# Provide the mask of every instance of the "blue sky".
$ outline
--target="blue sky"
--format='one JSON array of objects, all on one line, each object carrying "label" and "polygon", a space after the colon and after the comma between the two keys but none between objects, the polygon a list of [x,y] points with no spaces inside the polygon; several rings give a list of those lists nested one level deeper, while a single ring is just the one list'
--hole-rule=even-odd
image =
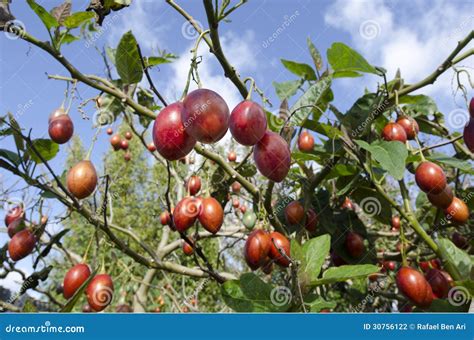
[{"label": "blue sky", "polygon": [[[222,23],[220,29],[225,53],[242,77],[253,76],[258,85],[272,101],[275,110],[279,104],[271,83],[296,79],[281,66],[280,58],[311,63],[305,40],[309,35],[325,59],[326,51],[334,41],[342,41],[362,53],[370,63],[386,68],[390,79],[399,67],[407,82],[419,81],[433,71],[455,46],[456,42],[474,28],[474,3],[470,1],[418,1],[388,0],[382,1],[340,0],[336,1],[282,0],[252,0],[232,14],[230,23]],[[0,39],[0,111],[2,115],[8,111],[14,112],[23,128],[32,128],[34,137],[47,136],[47,121],[49,113],[62,104],[65,82],[47,79],[46,74],[68,75],[59,64],[39,49],[20,40],[8,40],[1,34]],[[151,72],[156,85],[169,102],[178,99],[182,92],[188,70],[191,48],[196,37],[186,25],[183,18],[163,1],[135,0],[131,7],[108,16],[104,24],[104,33],[94,42],[99,46],[108,45],[115,47],[123,33],[132,30],[146,55],[152,55],[160,48],[180,56],[174,64],[164,65]],[[204,47],[199,50],[203,57],[200,72],[204,87],[218,90],[232,107],[241,99],[238,92],[224,76],[219,65]],[[467,117],[462,97],[453,97],[451,83],[453,72],[448,72],[434,85],[422,91],[435,97],[441,111],[447,115],[448,127],[454,111]],[[372,75],[362,78],[340,79],[334,82],[335,103],[343,112],[362,94],[366,86],[372,89],[379,80]],[[100,56],[83,40],[64,48],[63,53],[83,73],[105,75]],[[30,33],[42,39],[47,39],[46,29],[24,1],[14,1],[11,8],[16,18],[22,22]],[[80,101],[76,101],[71,111],[76,130],[87,146],[94,132],[90,120],[82,120],[76,108]],[[202,24],[207,23],[201,1],[177,1]],[[109,145],[105,133],[100,136],[92,159],[98,164]],[[61,152],[51,164],[62,173],[66,146],[61,146]],[[83,99],[98,95],[96,91],[80,85],[79,92]],[[37,1],[49,10],[61,1]],[[13,182],[12,177],[0,170],[1,179],[4,184]],[[85,112],[92,118],[95,109],[88,105]],[[85,9],[73,1],[74,11]],[[1,148],[12,148],[11,144],[2,141]],[[473,68],[472,60],[461,64]],[[0,235],[0,245],[6,240],[5,235]],[[453,124],[452,128],[460,130],[462,125]]]}]

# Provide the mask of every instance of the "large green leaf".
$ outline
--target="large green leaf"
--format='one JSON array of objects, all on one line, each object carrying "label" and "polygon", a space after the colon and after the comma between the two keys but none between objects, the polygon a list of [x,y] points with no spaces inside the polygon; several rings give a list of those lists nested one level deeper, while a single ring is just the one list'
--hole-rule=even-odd
[{"label": "large green leaf", "polygon": [[309,305],[310,309],[311,312],[316,313],[314,312],[319,312],[324,309],[332,309],[336,307],[337,303],[334,301],[330,301],[324,300],[322,297],[316,296],[314,298],[309,300],[308,302],[306,298],[305,299],[305,303]]},{"label": "large green leaf", "polygon": [[275,82],[272,82],[273,85],[275,89],[276,93],[280,100],[288,99],[289,98],[296,94],[296,93],[298,89],[301,85],[302,84],[301,80],[296,80],[294,81],[288,81],[279,83]]},{"label": "large green leaf", "polygon": [[306,80],[317,80],[315,72],[312,67],[307,64],[292,61],[283,59],[281,59],[282,64],[286,67],[285,68],[294,74]]},{"label": "large green leaf", "polygon": [[[34,147],[38,153],[42,156],[45,161],[49,161],[55,157],[59,150],[59,145],[48,139],[36,139],[32,141]],[[29,148],[27,152],[33,161],[37,163],[42,163],[41,159],[33,150]]]},{"label": "large green leaf", "polygon": [[374,93],[368,93],[360,97],[346,113],[340,118],[339,118],[346,127],[352,138],[359,138],[366,135],[374,122],[377,122],[377,118],[382,115],[388,104],[387,103],[383,96],[378,96]]},{"label": "large green leaf", "polygon": [[360,72],[367,73],[378,74],[378,71],[363,58],[359,53],[352,49],[348,46],[340,42],[336,42],[328,49],[327,54],[328,61],[334,71],[333,77],[361,76]]},{"label": "large green leaf", "polygon": [[397,141],[375,141],[371,144],[361,140],[355,140],[356,143],[362,148],[370,152],[373,158],[379,163],[382,168],[390,173],[395,179],[400,180],[402,179],[405,172],[405,163],[408,153],[406,146],[402,143]]},{"label": "large green leaf", "polygon": [[331,242],[331,238],[329,234],[325,234],[315,238],[311,239],[304,244],[302,249],[303,255],[303,260],[299,268],[298,272],[298,276],[302,284],[306,285],[313,281],[317,279],[321,271],[322,266],[326,257],[328,256],[330,248]]},{"label": "large green leaf", "polygon": [[21,160],[18,155],[18,154],[13,152],[9,150],[4,149],[0,149],[0,157],[5,159],[17,166],[20,164]]},{"label": "large green leaf", "polygon": [[464,280],[470,279],[470,275],[472,266],[472,262],[468,254],[464,251],[455,246],[449,239],[444,238],[440,238],[438,242],[441,251],[444,259],[455,265],[459,272],[459,273]]},{"label": "large green leaf", "polygon": [[331,81],[331,77],[324,77],[319,81],[308,89],[296,102],[291,108],[290,111],[291,113],[295,112],[291,118],[292,125],[301,126],[310,114],[315,108],[318,104],[322,104],[323,99],[331,99],[331,96],[327,97],[327,92],[330,91]]},{"label": "large green leaf", "polygon": [[49,31],[51,28],[60,26],[59,25],[59,24],[55,17],[47,11],[40,5],[38,4],[33,0],[27,0],[27,2],[30,7],[37,15],[41,20]]},{"label": "large green leaf", "polygon": [[370,264],[363,264],[361,265],[345,265],[337,267],[331,267],[324,272],[322,278],[315,280],[310,283],[313,285],[317,285],[328,284],[338,282],[342,282],[351,279],[360,277],[364,277],[377,272],[381,269],[378,266]]},{"label": "large green leaf", "polygon": [[226,304],[231,308],[237,312],[282,312],[288,310],[291,303],[291,292],[288,288],[281,286],[275,287],[262,281],[258,276],[253,273],[246,273],[240,276],[240,280],[231,280],[224,283],[221,287],[221,294]]},{"label": "large green leaf", "polygon": [[143,69],[141,63],[140,57],[137,46],[137,42],[134,36],[131,31],[129,31],[123,35],[117,47],[115,59],[116,63],[117,71],[123,83],[127,84],[131,84],[140,82],[143,76]]},{"label": "large green leaf", "polygon": [[90,12],[78,12],[74,13],[66,18],[64,21],[64,26],[70,29],[76,28],[78,27],[85,22],[91,19],[95,16],[94,12],[88,11]]}]

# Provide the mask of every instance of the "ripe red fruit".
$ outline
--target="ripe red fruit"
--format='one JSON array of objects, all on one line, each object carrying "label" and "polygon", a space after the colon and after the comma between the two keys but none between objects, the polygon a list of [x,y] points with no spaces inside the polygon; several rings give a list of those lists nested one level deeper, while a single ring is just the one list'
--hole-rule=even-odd
[{"label": "ripe red fruit", "polygon": [[252,101],[244,100],[235,107],[230,115],[229,126],[232,135],[237,142],[243,145],[252,146],[256,144],[264,135],[267,127],[267,122],[265,113],[262,107],[258,104]]},{"label": "ripe red fruit", "polygon": [[401,267],[397,273],[396,278],[396,282],[399,289],[404,295],[416,305],[420,307],[429,307],[433,299],[433,293],[431,287],[422,274],[416,270],[412,268],[408,267]]},{"label": "ripe red fruit", "polygon": [[8,225],[7,231],[10,238],[11,238],[17,233],[22,230],[26,228],[23,218],[21,218],[15,220]]},{"label": "ripe red fruit", "polygon": [[125,132],[125,137],[127,140],[131,140],[133,136],[131,132],[130,131],[126,131],[128,132]]},{"label": "ripe red fruit", "polygon": [[113,133],[113,129],[111,128],[107,128],[106,132],[108,135],[112,135]]},{"label": "ripe red fruit", "polygon": [[119,150],[121,147],[121,139],[119,135],[117,134],[110,138],[110,142],[112,146],[115,151]]},{"label": "ripe red fruit", "polygon": [[347,197],[345,197],[345,199],[341,206],[342,209],[353,210],[354,210],[354,207],[352,201]]},{"label": "ripe red fruit", "polygon": [[409,305],[405,305],[401,307],[399,311],[402,313],[411,313],[413,309],[413,306]]},{"label": "ripe red fruit", "polygon": [[277,264],[284,267],[288,267],[290,263],[289,259],[290,255],[290,241],[282,234],[278,232],[272,232],[268,235],[270,236],[271,244],[270,248],[269,255]]},{"label": "ripe red fruit", "polygon": [[150,152],[154,152],[156,151],[156,147],[153,143],[149,143],[147,146],[147,148]]},{"label": "ripe red fruit", "polygon": [[446,208],[444,212],[445,212],[446,218],[456,224],[463,224],[467,222],[469,218],[469,209],[465,202],[461,199],[454,197],[452,203],[450,204],[448,208]]},{"label": "ripe red fruit", "polygon": [[365,251],[365,247],[363,238],[358,234],[354,232],[349,232],[346,237],[345,242],[345,246],[347,251],[352,257],[357,258],[361,256]]},{"label": "ripe red fruit", "polygon": [[241,205],[243,206],[240,206],[240,209],[241,213],[245,214],[243,213],[245,213],[247,209],[245,205]]},{"label": "ripe red fruit", "polygon": [[433,268],[428,270],[425,274],[425,277],[432,289],[434,296],[441,299],[447,297],[450,288],[450,284],[444,274],[443,275],[441,270]]},{"label": "ripe red fruit", "polygon": [[98,179],[96,171],[94,166],[89,160],[84,160],[79,162],[71,168],[68,172],[66,181],[68,190],[78,199],[83,199],[87,197],[93,193],[96,187]]},{"label": "ripe red fruit", "polygon": [[285,209],[285,217],[287,222],[292,225],[301,223],[303,221],[304,215],[305,214],[303,205],[298,201],[293,201],[287,205]]},{"label": "ripe red fruit", "polygon": [[457,232],[454,232],[452,235],[452,241],[458,248],[463,249],[467,249],[469,245],[468,242],[468,241],[464,236]]},{"label": "ripe red fruit", "polygon": [[223,223],[224,217],[224,212],[222,207],[220,203],[216,199],[212,197],[202,199],[200,212],[198,216],[199,221],[204,228],[208,231],[213,234],[217,233],[220,229]]},{"label": "ripe red fruit", "polygon": [[82,308],[82,312],[85,313],[91,313],[95,311],[90,307],[90,305],[89,304],[85,304]]},{"label": "ripe red fruit", "polygon": [[389,270],[391,271],[395,270],[396,266],[396,263],[393,261],[384,261],[382,265],[384,270],[389,271]]},{"label": "ripe red fruit", "polygon": [[64,278],[63,285],[63,294],[66,299],[71,298],[84,282],[88,279],[91,274],[91,272],[88,265],[82,263],[74,266],[67,272]]},{"label": "ripe red fruit", "polygon": [[415,174],[415,179],[417,184],[421,190],[427,193],[431,193],[438,194],[442,192],[445,188],[447,184],[446,176],[442,168],[436,164],[428,161],[424,161],[417,168]]},{"label": "ripe red fruit", "polygon": [[74,130],[74,126],[72,121],[67,113],[61,108],[52,113],[49,119],[49,123],[48,132],[50,137],[55,143],[59,144],[63,144],[69,141],[73,134]]},{"label": "ripe red fruit", "polygon": [[174,225],[177,231],[182,232],[186,230],[194,224],[200,212],[201,206],[201,199],[193,197],[186,197],[179,202],[174,209],[173,216],[172,214]]},{"label": "ripe red fruit", "polygon": [[127,150],[129,148],[129,144],[127,140],[121,140],[120,144],[120,148],[123,150]]},{"label": "ripe red fruit", "polygon": [[444,209],[448,208],[451,204],[453,200],[454,196],[452,191],[450,187],[446,186],[444,190],[437,194],[432,193],[428,193],[427,195],[428,199],[434,206],[439,208]]},{"label": "ripe red fruit", "polygon": [[464,128],[463,134],[463,138],[466,145],[471,152],[474,152],[474,117],[473,119],[471,115],[471,118]]},{"label": "ripe red fruit", "polygon": [[399,230],[400,228],[400,222],[401,224],[400,217],[398,216],[392,216],[391,223],[391,227],[396,230]]},{"label": "ripe red fruit", "polygon": [[209,144],[219,141],[223,137],[227,131],[229,126],[229,109],[223,98],[215,92],[207,89],[197,89],[188,94],[184,100],[183,104],[184,108],[182,111],[182,122],[185,124],[186,132],[198,141]]},{"label": "ripe red fruit", "polygon": [[306,216],[305,227],[308,232],[312,233],[316,232],[316,230],[318,222],[318,217],[314,210],[310,208],[306,213]]},{"label": "ripe red fruit", "polygon": [[110,276],[106,274],[99,274],[94,277],[90,282],[86,289],[86,294],[88,303],[93,310],[97,311],[101,311],[107,307],[111,302],[113,298],[114,287],[112,280]]},{"label": "ripe red fruit", "polygon": [[412,118],[407,116],[400,116],[396,122],[398,124],[403,128],[406,134],[407,138],[407,139],[411,140],[415,139],[415,137],[419,132],[419,126],[415,119]]},{"label": "ripe red fruit", "polygon": [[305,152],[309,152],[313,150],[314,144],[314,138],[309,132],[305,131],[303,131],[300,135],[298,139],[298,149],[301,151]]},{"label": "ripe red fruit", "polygon": [[274,132],[267,131],[261,140],[256,145],[254,149],[254,160],[258,169],[262,175],[275,182],[279,182],[283,181],[289,171],[291,162],[291,154],[287,143],[280,135]]},{"label": "ripe red fruit", "polygon": [[239,208],[240,204],[240,201],[236,198],[234,198],[232,202],[232,204],[235,209]]},{"label": "ripe red fruit", "polygon": [[244,249],[244,255],[247,263],[249,267],[253,270],[255,270],[262,266],[265,262],[269,253],[271,245],[271,240],[269,234],[262,230],[258,229],[248,235]]},{"label": "ripe red fruit", "polygon": [[182,248],[185,255],[189,256],[193,254],[194,252],[194,243],[192,239],[190,238],[189,238],[190,240],[193,244],[193,246],[192,246],[184,240],[183,241],[183,246]]},{"label": "ripe red fruit", "polygon": [[19,219],[23,219],[24,215],[23,207],[20,205],[14,205],[13,207],[9,208],[5,216],[5,226],[7,227],[13,222]]},{"label": "ripe red fruit", "polygon": [[131,160],[131,156],[130,152],[126,152],[124,155],[124,160],[127,162]]},{"label": "ripe red fruit", "polygon": [[196,143],[196,139],[188,134],[183,123],[182,114],[184,107],[180,101],[166,106],[158,115],[155,120],[153,128],[153,140],[157,150],[164,158],[171,161],[180,159],[184,157],[192,150]]},{"label": "ripe red fruit", "polygon": [[163,225],[169,225],[171,221],[171,219],[170,215],[168,211],[165,211],[160,214],[160,223]]},{"label": "ripe red fruit", "polygon": [[33,250],[36,244],[36,238],[33,233],[26,229],[15,234],[10,241],[8,245],[8,249],[10,257],[13,261],[17,261],[22,259],[30,254]]},{"label": "ripe red fruit", "polygon": [[227,157],[229,162],[235,162],[237,158],[237,156],[235,152],[233,151],[231,151],[229,152]]},{"label": "ripe red fruit", "polygon": [[474,96],[473,99],[472,97],[469,105],[469,109],[470,117],[473,118],[474,118]]},{"label": "ripe red fruit", "polygon": [[199,176],[194,175],[190,177],[187,182],[186,188],[190,195],[194,196],[195,195],[200,191],[201,187],[201,180]]},{"label": "ripe red fruit", "polygon": [[241,189],[241,184],[238,182],[234,182],[231,187],[233,193],[239,193]]},{"label": "ripe red fruit", "polygon": [[403,127],[400,125],[396,123],[390,122],[383,128],[381,136],[384,140],[389,141],[399,141],[403,143],[407,142],[407,135]]}]

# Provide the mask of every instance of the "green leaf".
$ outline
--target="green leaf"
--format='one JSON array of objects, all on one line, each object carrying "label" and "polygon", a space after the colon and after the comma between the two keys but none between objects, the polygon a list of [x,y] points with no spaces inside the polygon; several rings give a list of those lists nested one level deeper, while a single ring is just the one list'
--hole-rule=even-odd
[{"label": "green leaf", "polygon": [[378,96],[374,93],[368,93],[358,99],[353,105],[342,117],[338,117],[341,122],[346,126],[352,138],[359,138],[366,135],[370,130],[372,124],[383,112],[388,104],[388,103],[383,96]]},{"label": "green leaf", "polygon": [[469,161],[459,159],[452,157],[450,157],[444,154],[440,153],[434,153],[426,157],[426,159],[436,163],[441,163],[461,170],[466,173],[474,174],[474,170],[472,166],[469,162]]},{"label": "green leaf", "polygon": [[359,145],[362,148],[370,152],[372,156],[379,164],[385,170],[397,180],[402,180],[405,172],[405,163],[408,153],[406,146],[402,143],[397,141],[375,141],[371,144],[361,140],[355,140],[355,143]]},{"label": "green leaf", "polygon": [[317,70],[321,70],[323,66],[322,58],[320,53],[312,42],[310,38],[308,36],[307,40],[307,44],[314,64]]},{"label": "green leaf", "polygon": [[13,115],[12,113],[8,112],[9,122],[10,120],[10,125],[12,126],[14,139],[17,149],[22,151],[25,150],[25,147],[23,139],[20,133],[16,131],[21,131],[21,129],[16,119]]},{"label": "green leaf", "polygon": [[274,86],[276,93],[280,100],[282,100],[290,98],[295,95],[298,89],[302,84],[301,80],[296,80],[294,81],[288,81],[279,83],[275,82],[272,82],[273,87]]},{"label": "green leaf", "polygon": [[318,296],[317,298],[307,303],[308,305],[309,303],[310,311],[314,313],[319,312],[324,309],[332,309],[336,307],[337,305],[338,304],[334,301],[327,301],[323,299],[324,298]]},{"label": "green leaf", "polygon": [[[59,145],[48,139],[36,139],[32,141],[34,147],[39,154],[43,157],[45,161],[49,161],[55,157],[59,150]],[[31,158],[35,162],[39,164],[43,162],[41,159],[32,149],[28,149],[27,153]]]},{"label": "green leaf", "polygon": [[30,7],[37,15],[41,20],[48,30],[48,32],[51,28],[55,27],[59,27],[59,24],[55,17],[52,15],[41,6],[38,4],[33,0],[27,0],[27,2]]},{"label": "green leaf", "polygon": [[115,61],[116,53],[116,49],[112,48],[108,46],[106,48],[106,54],[108,58],[114,66],[115,64],[116,66],[116,59]]},{"label": "green leaf", "polygon": [[1,157],[7,160],[12,163],[12,164],[17,166],[19,165],[21,161],[19,155],[9,150],[4,149],[0,149],[0,157]]},{"label": "green leaf", "polygon": [[392,216],[391,210],[384,207],[390,207],[390,202],[386,200],[384,196],[379,193],[374,189],[364,186],[358,183],[355,187],[354,191],[351,193],[351,197],[358,204],[365,215],[369,217],[373,218],[387,225],[390,221]]},{"label": "green leaf", "polygon": [[296,102],[291,108],[290,111],[291,113],[295,112],[291,118],[290,122],[297,123],[294,125],[301,126],[312,111],[315,109],[314,106],[317,106],[322,103],[323,99],[327,99],[332,97],[327,97],[327,92],[330,91],[331,81],[331,77],[324,77],[315,84],[310,87]]},{"label": "green leaf", "polygon": [[345,265],[337,267],[331,267],[324,272],[322,279],[314,280],[310,285],[318,285],[327,284],[346,281],[350,279],[361,277],[365,277],[369,275],[374,273],[379,272],[380,268],[378,266],[370,264],[365,264],[361,265]]},{"label": "green leaf", "polygon": [[409,95],[405,95],[400,98],[400,104],[408,104],[404,106],[404,110],[411,111],[417,116],[422,114],[427,116],[435,114],[438,110],[437,106],[434,100],[426,95],[415,95],[411,96]]},{"label": "green leaf", "polygon": [[438,242],[441,251],[443,255],[443,259],[455,265],[459,272],[459,273],[464,280],[470,279],[470,274],[472,266],[471,260],[468,254],[464,251],[458,248],[448,239],[444,238],[440,238]]},{"label": "green leaf", "polygon": [[315,238],[311,239],[304,244],[302,249],[303,255],[303,260],[299,268],[298,276],[303,285],[307,285],[312,281],[317,280],[318,277],[325,259],[329,253],[331,242],[331,238],[329,234],[325,234]]},{"label": "green leaf", "polygon": [[461,304],[460,306],[456,306],[452,304],[446,299],[434,299],[428,310],[423,310],[423,312],[438,313],[445,313],[449,312],[458,313],[464,313],[468,312],[469,308],[469,303]]},{"label": "green leaf", "polygon": [[306,80],[317,80],[315,72],[312,67],[307,64],[292,61],[283,59],[281,59],[281,61],[285,68],[294,74]]},{"label": "green leaf", "polygon": [[262,281],[258,276],[253,273],[248,273],[241,275],[240,280],[234,280],[226,281],[221,287],[221,293],[225,303],[231,308],[237,312],[282,312],[288,310],[291,299],[291,292],[284,287],[275,287]]},{"label": "green leaf", "polygon": [[334,71],[334,77],[338,77],[338,72],[344,72],[339,74],[345,74],[345,72],[350,72],[352,74],[361,72],[366,73],[378,74],[378,71],[363,58],[359,53],[352,49],[348,46],[340,42],[336,42],[328,49],[327,54],[327,58],[329,63]]},{"label": "green leaf", "polygon": [[95,269],[88,278],[77,290],[73,296],[69,299],[65,305],[60,311],[62,313],[67,313],[71,312],[74,307],[81,298],[83,295],[83,293],[91,280],[93,279],[97,271],[97,269]]},{"label": "green leaf", "polygon": [[331,139],[334,139],[342,136],[343,134],[340,130],[328,124],[316,122],[316,121],[311,120],[307,119],[303,125],[303,127],[309,129],[325,136]]},{"label": "green leaf", "polygon": [[172,62],[172,58],[160,57],[154,56],[150,56],[152,57],[147,57],[143,60],[145,60],[145,65],[148,67],[152,67],[158,65]]},{"label": "green leaf", "polygon": [[116,52],[116,61],[117,71],[120,76],[122,81],[126,84],[131,84],[140,82],[142,78],[143,74],[143,70],[137,46],[137,42],[131,30],[123,35],[118,45]]},{"label": "green leaf", "polygon": [[78,12],[74,13],[68,17],[64,20],[64,26],[70,29],[76,28],[78,27],[85,22],[95,17],[95,16],[94,12],[90,11],[86,11],[88,12]]}]

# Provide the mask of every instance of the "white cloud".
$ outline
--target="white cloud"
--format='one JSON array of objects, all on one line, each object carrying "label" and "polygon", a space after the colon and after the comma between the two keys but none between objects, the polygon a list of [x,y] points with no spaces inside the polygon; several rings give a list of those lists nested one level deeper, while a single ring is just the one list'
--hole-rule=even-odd
[{"label": "white cloud", "polygon": [[[343,30],[349,33],[356,49],[360,51],[371,63],[381,66],[387,69],[389,77],[393,77],[398,67],[407,83],[419,81],[435,70],[454,48],[458,40],[467,35],[473,24],[472,5],[467,2],[455,2],[439,1],[435,2],[417,1],[412,3],[403,1],[403,6],[398,6],[392,1],[382,1],[338,0],[328,8],[325,17],[326,23],[335,28]],[[453,72],[449,71],[439,79],[435,85],[424,88],[422,92],[431,95],[445,96],[446,100],[452,95],[451,82]],[[462,63],[466,65],[473,65],[472,61]]]}]

